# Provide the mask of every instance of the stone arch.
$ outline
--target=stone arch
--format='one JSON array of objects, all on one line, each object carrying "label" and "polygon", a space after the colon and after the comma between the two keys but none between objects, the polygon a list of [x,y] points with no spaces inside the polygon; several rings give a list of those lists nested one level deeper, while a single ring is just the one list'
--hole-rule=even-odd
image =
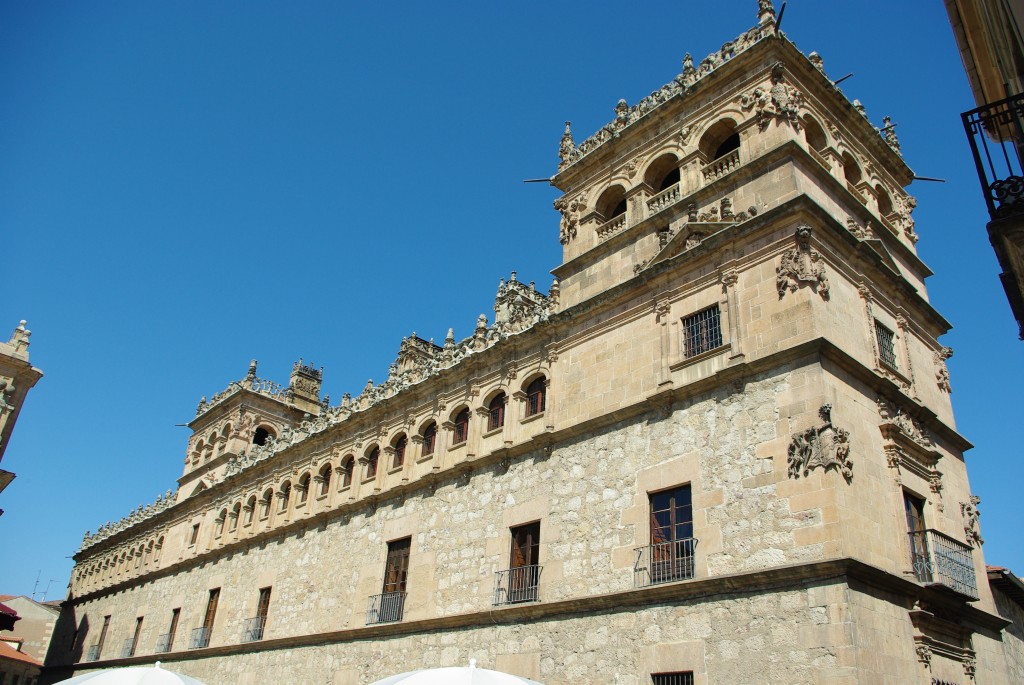
[{"label": "stone arch", "polygon": [[851,185],[855,186],[863,180],[863,173],[859,165],[854,157],[848,150],[842,153],[843,173],[846,181]]},{"label": "stone arch", "polygon": [[644,174],[644,181],[656,194],[680,182],[679,158],[673,152],[667,152],[655,158],[648,166]]},{"label": "stone arch", "polygon": [[805,140],[810,148],[819,152],[829,146],[828,137],[824,129],[819,123],[816,118],[809,114],[803,115],[803,132]]},{"label": "stone arch", "polygon": [[596,211],[600,216],[602,221],[607,221],[617,216],[625,214],[627,209],[626,194],[626,189],[620,184],[616,183],[611,185],[602,192],[594,206]]},{"label": "stone arch", "polygon": [[706,161],[713,161],[739,148],[740,142],[737,122],[733,118],[726,117],[718,119],[704,130],[698,142],[698,149]]}]

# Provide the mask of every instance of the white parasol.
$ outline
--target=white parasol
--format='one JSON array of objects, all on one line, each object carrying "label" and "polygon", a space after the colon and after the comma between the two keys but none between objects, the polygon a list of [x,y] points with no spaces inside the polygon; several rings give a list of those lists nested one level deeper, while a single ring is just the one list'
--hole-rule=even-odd
[{"label": "white parasol", "polygon": [[204,685],[202,681],[170,671],[161,668],[159,661],[154,666],[130,667],[98,670],[58,682],[54,685],[78,685],[84,683],[91,685]]},{"label": "white parasol", "polygon": [[412,671],[396,675],[377,681],[371,685],[543,685],[535,681],[505,673],[476,667],[476,659],[471,659],[468,667],[447,667]]}]

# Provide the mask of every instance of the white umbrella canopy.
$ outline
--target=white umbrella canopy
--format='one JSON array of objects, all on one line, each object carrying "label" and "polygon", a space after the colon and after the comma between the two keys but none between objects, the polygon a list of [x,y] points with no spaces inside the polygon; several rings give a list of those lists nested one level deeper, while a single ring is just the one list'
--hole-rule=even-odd
[{"label": "white umbrella canopy", "polygon": [[371,685],[543,685],[535,681],[505,673],[488,669],[476,668],[476,660],[471,658],[469,667],[447,667],[417,670],[396,675],[377,681]]},{"label": "white umbrella canopy", "polygon": [[169,671],[161,668],[159,661],[153,666],[105,669],[88,673],[58,682],[54,685],[78,685],[84,683],[91,685],[205,685],[200,681],[196,679]]}]

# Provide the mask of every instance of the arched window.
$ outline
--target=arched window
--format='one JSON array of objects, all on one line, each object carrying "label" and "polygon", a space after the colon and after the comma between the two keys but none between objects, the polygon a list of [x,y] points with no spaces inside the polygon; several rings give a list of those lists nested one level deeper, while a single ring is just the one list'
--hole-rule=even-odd
[{"label": "arched window", "polygon": [[423,439],[421,454],[423,456],[427,456],[433,454],[435,448],[435,444],[437,431],[437,425],[433,420],[424,427],[421,434]]},{"label": "arched window", "polygon": [[342,476],[342,480],[341,484],[342,488],[347,488],[351,486],[352,482],[354,466],[354,457],[348,456],[341,461]]},{"label": "arched window", "polygon": [[367,453],[366,476],[367,479],[376,477],[378,468],[379,457],[380,451],[379,447],[375,446]]},{"label": "arched window", "polygon": [[849,185],[855,186],[861,182],[862,178],[862,173],[860,168],[857,163],[849,152],[844,152],[842,156],[843,166],[843,173]]},{"label": "arched window", "polygon": [[407,444],[407,438],[403,433],[392,444],[394,451],[393,463],[392,468],[398,468],[404,465],[405,452]]},{"label": "arched window", "polygon": [[644,181],[657,193],[665,190],[680,182],[679,162],[674,154],[666,154],[661,156],[650,165],[645,174]]},{"label": "arched window", "polygon": [[244,517],[244,525],[251,525],[253,520],[257,501],[255,495],[251,495],[245,506]]},{"label": "arched window", "polygon": [[527,386],[526,391],[526,416],[528,417],[539,414],[545,411],[546,405],[546,379],[543,377],[538,377]]},{"label": "arched window", "polygon": [[453,444],[460,444],[466,442],[468,438],[469,420],[470,415],[468,408],[463,408],[454,418],[453,440]]},{"label": "arched window", "polygon": [[233,507],[231,514],[229,516],[229,532],[234,532],[237,528],[242,506],[240,502],[236,502]]},{"label": "arched window", "polygon": [[606,222],[626,213],[627,205],[624,188],[619,185],[613,185],[604,191],[597,202],[596,209]]},{"label": "arched window", "polygon": [[223,508],[215,522],[215,537],[221,537],[224,531],[225,524],[227,517],[227,510]]},{"label": "arched window", "polygon": [[292,487],[290,481],[285,481],[280,488],[279,493],[279,512],[286,512],[290,501],[290,496]]},{"label": "arched window", "polygon": [[255,431],[253,435],[252,442],[255,445],[265,445],[268,438],[274,435],[272,431],[268,428],[260,425]]},{"label": "arched window", "polygon": [[309,473],[306,473],[301,476],[297,487],[298,491],[298,503],[304,503],[307,501],[309,492],[309,486],[311,481],[311,477]]},{"label": "arched window", "polygon": [[816,151],[820,151],[827,147],[828,144],[825,132],[815,119],[809,116],[805,116],[803,122],[805,140],[810,148]]},{"label": "arched window", "polygon": [[319,479],[319,489],[318,496],[324,496],[328,494],[331,480],[332,466],[330,463],[325,463],[320,469],[318,473]]},{"label": "arched window", "polygon": [[269,517],[273,498],[273,489],[268,488],[264,493],[260,501],[260,518],[263,519]]},{"label": "arched window", "polygon": [[495,430],[502,427],[505,421],[505,412],[506,396],[504,392],[500,392],[492,399],[488,405],[488,431]]},{"label": "arched window", "polygon": [[698,148],[708,162],[717,160],[740,148],[740,141],[735,122],[730,119],[724,119],[717,122],[707,129],[701,138]]},{"label": "arched window", "polygon": [[877,184],[875,188],[877,200],[879,215],[883,217],[887,217],[893,213],[893,207],[891,199],[889,195],[881,184]]}]

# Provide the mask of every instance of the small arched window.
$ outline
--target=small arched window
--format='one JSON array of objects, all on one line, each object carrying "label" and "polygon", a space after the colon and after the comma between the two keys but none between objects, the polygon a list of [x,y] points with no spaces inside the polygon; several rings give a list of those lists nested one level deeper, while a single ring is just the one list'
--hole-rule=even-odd
[{"label": "small arched window", "polygon": [[604,191],[600,197],[596,205],[597,212],[601,214],[605,221],[608,221],[626,213],[627,205],[624,188],[619,185],[613,185]]},{"label": "small arched window", "polygon": [[253,520],[257,501],[255,495],[251,495],[245,506],[244,517],[244,525],[251,525]]},{"label": "small arched window", "polygon": [[260,503],[260,515],[261,519],[269,518],[273,497],[273,491],[269,487],[264,493]]},{"label": "small arched window", "polygon": [[341,461],[342,476],[342,480],[341,484],[342,488],[347,488],[351,486],[352,482],[355,458],[351,456],[348,456]]},{"label": "small arched window", "polygon": [[850,185],[855,186],[861,182],[862,178],[862,173],[860,167],[849,152],[845,152],[842,156],[843,168],[843,172],[846,179]]},{"label": "small arched window", "polygon": [[215,522],[215,537],[221,537],[224,531],[226,519],[227,519],[227,510],[223,508]]},{"label": "small arched window", "polygon": [[702,136],[698,144],[698,148],[708,162],[717,160],[740,148],[740,139],[736,127],[736,123],[730,119],[723,119],[710,126]]},{"label": "small arched window", "polygon": [[879,215],[883,217],[887,217],[893,213],[893,207],[891,199],[887,191],[883,188],[881,184],[877,184],[875,189],[876,193]]},{"label": "small arched window", "polygon": [[234,532],[237,528],[242,507],[241,502],[236,502],[233,507],[231,514],[229,516],[229,532]]},{"label": "small arched window", "polygon": [[505,421],[505,412],[506,396],[504,392],[500,392],[491,400],[488,406],[488,431],[495,430],[502,427]]},{"label": "small arched window", "polygon": [[426,456],[433,454],[435,448],[435,444],[437,431],[437,424],[433,421],[432,421],[426,425],[422,432],[423,441],[421,455]]},{"label": "small arched window", "polygon": [[259,426],[255,431],[253,435],[252,442],[255,445],[265,445],[267,440],[273,433],[267,428],[263,426]]},{"label": "small arched window", "polygon": [[298,491],[298,503],[304,503],[307,501],[309,492],[309,486],[311,481],[311,477],[309,473],[306,473],[301,476],[297,487]]},{"label": "small arched window", "polygon": [[324,496],[328,494],[331,480],[332,466],[330,463],[322,465],[318,473],[319,479],[319,489],[318,496]]},{"label": "small arched window", "polygon": [[530,417],[544,412],[546,407],[546,379],[542,376],[533,381],[527,386],[526,393],[526,416]]},{"label": "small arched window", "polygon": [[368,479],[376,477],[378,468],[380,450],[378,446],[374,446],[367,455],[366,474],[366,478]]},{"label": "small arched window", "polygon": [[288,508],[290,500],[290,496],[292,487],[290,481],[285,481],[282,485],[279,491],[279,512],[285,512]]},{"label": "small arched window", "polygon": [[460,444],[466,442],[468,438],[469,420],[469,412],[468,408],[464,408],[456,415],[454,421],[453,440],[453,444]]},{"label": "small arched window", "polygon": [[803,121],[804,135],[808,145],[812,149],[819,152],[828,146],[827,138],[824,131],[814,118],[809,116],[805,116]]},{"label": "small arched window", "polygon": [[404,465],[404,461],[407,442],[406,436],[402,433],[394,442],[392,446],[394,450],[393,464],[391,468],[398,468]]},{"label": "small arched window", "polygon": [[652,163],[646,171],[644,181],[657,193],[664,191],[676,184],[680,181],[679,161],[674,154],[669,153],[661,156]]}]

